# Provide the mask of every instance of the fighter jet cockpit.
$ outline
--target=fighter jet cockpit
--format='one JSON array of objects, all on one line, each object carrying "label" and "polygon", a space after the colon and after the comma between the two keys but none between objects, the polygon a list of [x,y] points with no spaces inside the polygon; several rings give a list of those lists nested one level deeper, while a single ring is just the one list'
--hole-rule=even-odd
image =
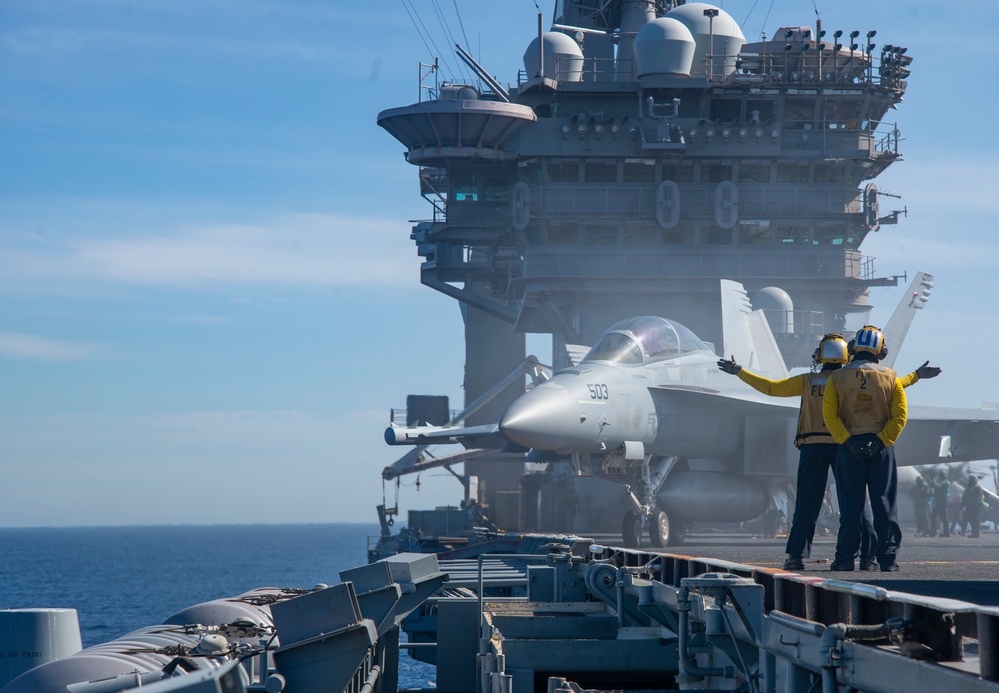
[{"label": "fighter jet cockpit", "polygon": [[654,316],[640,316],[616,323],[602,336],[586,355],[582,362],[605,361],[624,365],[631,364],[640,364],[674,357],[687,353],[709,349],[692,331],[677,322]]}]

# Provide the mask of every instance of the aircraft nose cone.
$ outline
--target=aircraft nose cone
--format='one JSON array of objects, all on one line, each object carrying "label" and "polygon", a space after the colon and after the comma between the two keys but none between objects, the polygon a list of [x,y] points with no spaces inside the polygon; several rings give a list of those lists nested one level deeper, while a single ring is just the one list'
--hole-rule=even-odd
[{"label": "aircraft nose cone", "polygon": [[561,387],[540,387],[525,394],[513,402],[502,416],[499,425],[500,432],[507,439],[522,446],[541,450],[559,451],[566,447],[576,434],[580,422],[578,403],[569,391]]}]

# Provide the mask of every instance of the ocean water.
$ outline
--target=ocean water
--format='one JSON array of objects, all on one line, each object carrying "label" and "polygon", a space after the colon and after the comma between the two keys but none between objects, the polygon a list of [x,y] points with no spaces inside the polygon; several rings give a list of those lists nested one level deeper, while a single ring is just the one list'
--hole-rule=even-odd
[{"label": "ocean water", "polygon": [[[182,608],[209,600],[234,596],[258,587],[311,588],[318,583],[339,584],[339,571],[367,563],[367,537],[379,534],[377,524],[312,524],[260,525],[79,527],[75,528],[0,528],[0,608],[74,608],[78,613],[84,647],[111,640],[138,628],[158,624]],[[400,686],[425,687],[433,683],[434,668],[414,661],[404,654],[400,664]]]}]

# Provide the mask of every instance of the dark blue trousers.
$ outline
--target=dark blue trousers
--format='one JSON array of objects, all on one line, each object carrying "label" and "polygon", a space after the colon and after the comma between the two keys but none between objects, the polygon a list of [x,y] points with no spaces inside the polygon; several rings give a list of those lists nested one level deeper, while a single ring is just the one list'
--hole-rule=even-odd
[{"label": "dark blue trousers", "polygon": [[890,446],[868,460],[862,460],[851,454],[845,445],[838,448],[834,470],[837,483],[837,495],[840,508],[840,525],[836,548],[836,561],[851,562],[861,548],[864,531],[864,508],[869,497],[877,541],[875,551],[878,562],[883,566],[892,564],[901,544],[901,531],[897,518],[897,472],[894,447]]},{"label": "dark blue trousers", "polygon": [[[799,449],[799,463],[797,473],[795,508],[786,546],[786,552],[789,556],[808,558],[810,554],[817,520],[821,513],[828,478],[829,470],[834,468],[837,452],[840,446],[834,443],[802,444]],[[860,554],[863,561],[873,561],[877,542],[870,508],[865,504],[862,522],[863,532]]]}]

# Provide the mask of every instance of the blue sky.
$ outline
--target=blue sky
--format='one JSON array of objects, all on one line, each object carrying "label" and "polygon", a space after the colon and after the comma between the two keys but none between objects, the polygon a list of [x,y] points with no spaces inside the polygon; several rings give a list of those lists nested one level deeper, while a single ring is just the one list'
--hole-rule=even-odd
[{"label": "blue sky", "polygon": [[[403,407],[407,393],[446,394],[460,405],[463,356],[461,321],[456,303],[420,285],[409,221],[430,216],[402,147],[374,122],[379,111],[416,101],[418,64],[441,54],[449,78],[457,66],[437,13],[501,83],[513,83],[537,24],[534,1],[411,0],[383,3],[175,0],[6,1],[0,5],[0,424],[0,526],[161,523],[372,521],[382,491],[379,471],[401,452],[381,442],[390,407]],[[910,216],[872,236],[864,246],[882,275],[927,270],[938,278],[930,304],[918,318],[896,365],[903,370],[930,358],[945,374],[909,392],[914,403],[968,406],[999,399],[999,381],[989,364],[999,334],[994,305],[999,246],[993,234],[999,206],[995,191],[998,108],[987,77],[991,46],[974,27],[999,25],[999,4],[984,0],[963,3],[954,19],[926,2],[722,2],[751,40],[782,25],[813,25],[816,7],[827,30],[878,29],[876,42],[906,45],[914,59],[909,90],[897,115],[905,160],[878,179],[880,189],[902,195]],[[458,502],[459,486],[444,473],[425,475],[419,493],[408,479],[401,493],[402,510]],[[874,322],[886,320],[904,289],[874,290]],[[416,11],[433,41],[423,42],[408,11]]]}]

